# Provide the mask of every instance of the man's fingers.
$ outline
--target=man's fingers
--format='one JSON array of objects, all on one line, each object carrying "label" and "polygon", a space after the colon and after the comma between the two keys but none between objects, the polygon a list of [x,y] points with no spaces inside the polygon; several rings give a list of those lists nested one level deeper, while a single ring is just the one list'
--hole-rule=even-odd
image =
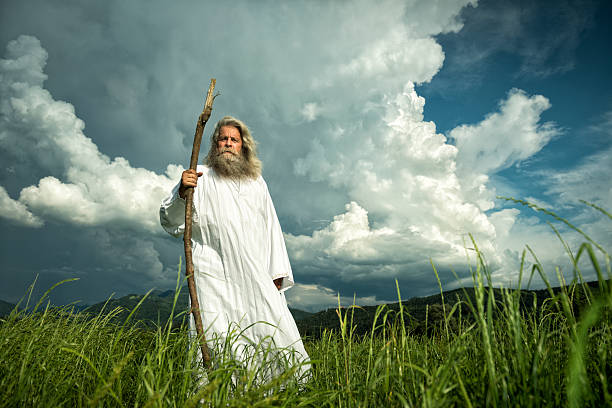
[{"label": "man's fingers", "polygon": [[199,177],[203,175],[203,172],[196,172],[195,170],[189,169],[190,170],[186,170],[183,172],[183,176],[189,176],[195,178],[196,176]]},{"label": "man's fingers", "polygon": [[202,176],[204,172],[197,172],[192,169],[188,169],[182,172],[181,179],[181,184],[179,188],[179,195],[181,198],[185,198],[185,193],[187,189],[197,187],[197,181],[198,177]]},{"label": "man's fingers", "polygon": [[181,184],[185,187],[196,187],[197,185],[197,178],[203,175],[203,172],[197,172],[196,174],[196,171],[192,169],[187,169],[189,170],[185,170],[182,174],[181,180]]}]

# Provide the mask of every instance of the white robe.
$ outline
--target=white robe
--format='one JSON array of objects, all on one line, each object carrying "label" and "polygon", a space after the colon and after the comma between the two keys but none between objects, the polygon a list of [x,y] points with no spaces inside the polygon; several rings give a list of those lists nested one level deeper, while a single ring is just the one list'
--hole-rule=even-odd
[{"label": "white robe", "polygon": [[[219,342],[227,338],[228,330],[244,330],[243,335],[232,338],[232,357],[240,360],[248,347],[255,345],[271,345],[276,349],[283,349],[296,357],[296,362],[309,360],[294,320],[288,308],[283,292],[295,284],[280,225],[266,184],[261,176],[254,180],[236,181],[220,177],[211,169],[205,166],[198,166],[197,172],[203,172],[194,191],[194,204],[192,238],[192,248],[195,279],[206,337],[212,346],[213,354],[219,350]],[[184,233],[185,201],[178,196],[179,183],[161,204],[160,213],[161,224],[166,231],[177,238]],[[283,277],[280,292],[272,280]],[[190,322],[191,333],[196,333],[192,316]],[[302,374],[308,369],[304,366],[297,371]]]}]

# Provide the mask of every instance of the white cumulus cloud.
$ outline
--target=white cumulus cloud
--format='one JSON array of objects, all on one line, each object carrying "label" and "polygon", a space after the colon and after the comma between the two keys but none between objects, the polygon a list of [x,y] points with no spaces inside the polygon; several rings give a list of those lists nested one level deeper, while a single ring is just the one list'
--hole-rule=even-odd
[{"label": "white cumulus cloud", "polygon": [[[72,104],[55,100],[43,86],[46,53],[35,37],[21,36],[8,44],[6,59],[0,60],[0,94],[1,98],[0,129],[0,144],[2,148],[17,155],[27,154],[27,159],[47,169],[59,169],[63,180],[50,176],[42,178],[37,185],[25,187],[21,192],[18,204],[12,206],[22,210],[13,217],[24,219],[30,211],[43,219],[47,217],[79,225],[118,225],[142,229],[152,232],[159,232],[158,210],[159,203],[179,177],[180,167],[169,165],[165,175],[160,175],[146,169],[132,167],[126,159],[119,157],[112,159],[100,152],[92,140],[83,134],[84,124],[76,115]],[[29,222],[33,225],[41,221],[32,215]]]},{"label": "white cumulus cloud", "polygon": [[441,67],[444,59],[444,54],[440,45],[433,38],[411,38],[407,32],[400,27],[390,32],[387,37],[371,45],[360,55],[339,67],[339,74],[351,78],[367,79],[379,81],[384,81],[387,76],[395,77],[401,75],[412,79],[415,83],[429,82]]},{"label": "white cumulus cloud", "polygon": [[506,99],[502,100],[498,112],[490,113],[480,123],[459,126],[449,133],[458,143],[451,145],[444,135],[437,133],[435,124],[423,120],[424,99],[417,94],[412,83],[408,83],[400,93],[387,95],[377,109],[381,112],[379,123],[367,129],[351,128],[350,123],[340,123],[350,136],[340,136],[340,142],[350,137],[351,143],[331,143],[331,137],[312,140],[310,151],[294,164],[295,173],[317,182],[325,181],[333,188],[346,188],[351,201],[346,207],[346,212],[336,216],[328,226],[314,231],[311,235],[287,236],[288,247],[294,261],[299,265],[309,259],[311,273],[324,275],[326,270],[340,269],[339,276],[346,281],[388,276],[413,277],[420,274],[428,257],[443,268],[460,267],[465,264],[465,246],[472,247],[468,234],[472,234],[494,269],[500,268],[507,258],[505,245],[520,213],[514,209],[494,210],[495,187],[489,184],[490,176],[512,164],[533,157],[558,131],[553,123],[541,123],[540,114],[551,106],[548,100],[541,95],[529,96],[521,90],[511,90]]},{"label": "white cumulus cloud", "polygon": [[0,217],[4,218],[15,224],[30,227],[40,227],[43,225],[43,221],[38,217],[32,214],[22,202],[11,199],[4,187],[0,186]]},{"label": "white cumulus cloud", "polygon": [[555,136],[561,131],[551,122],[541,122],[540,117],[543,112],[551,107],[549,100],[541,95],[528,96],[524,91],[517,89],[512,89],[508,94],[507,98],[500,103],[499,112],[491,113],[482,121],[475,125],[463,125],[455,128],[448,134],[455,139],[459,153],[457,158],[459,169],[464,173],[468,172],[490,174],[501,170],[530,157],[539,151]]},{"label": "white cumulus cloud", "polygon": [[[315,312],[331,308],[337,308],[339,305],[343,307],[354,305],[374,305],[380,303],[385,303],[385,300],[380,300],[373,296],[363,297],[342,295],[331,289],[321,285],[296,284],[290,291],[286,292],[287,300],[293,305],[299,305],[300,309],[308,311]],[[397,300],[389,300],[388,302]]]}]

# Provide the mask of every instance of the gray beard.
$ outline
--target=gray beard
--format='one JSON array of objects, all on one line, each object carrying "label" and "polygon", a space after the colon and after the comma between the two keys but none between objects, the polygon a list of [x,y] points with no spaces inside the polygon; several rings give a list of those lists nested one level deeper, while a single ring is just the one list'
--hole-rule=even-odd
[{"label": "gray beard", "polygon": [[220,176],[236,180],[250,178],[249,165],[242,154],[236,155],[224,155],[222,150],[220,152],[214,155],[209,162],[209,164],[215,171]]}]

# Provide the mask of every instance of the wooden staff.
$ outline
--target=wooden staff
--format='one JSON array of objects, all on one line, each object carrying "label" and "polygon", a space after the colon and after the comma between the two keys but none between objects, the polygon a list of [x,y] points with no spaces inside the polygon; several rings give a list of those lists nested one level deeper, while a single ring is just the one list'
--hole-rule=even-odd
[{"label": "wooden staff", "polygon": [[[184,241],[184,245],[186,264],[186,273],[191,303],[191,312],[193,315],[196,327],[196,332],[199,339],[203,363],[207,369],[210,365],[210,356],[208,347],[203,332],[203,326],[197,294],[194,276],[194,268],[192,256],[191,238],[192,234],[192,226],[193,188],[188,188],[185,192],[186,196]],[[196,128],[193,145],[190,164],[190,169],[196,170],[203,131],[212,111],[212,106],[214,98],[213,94],[216,82],[212,77],[206,98],[203,111],[199,117]]]}]

